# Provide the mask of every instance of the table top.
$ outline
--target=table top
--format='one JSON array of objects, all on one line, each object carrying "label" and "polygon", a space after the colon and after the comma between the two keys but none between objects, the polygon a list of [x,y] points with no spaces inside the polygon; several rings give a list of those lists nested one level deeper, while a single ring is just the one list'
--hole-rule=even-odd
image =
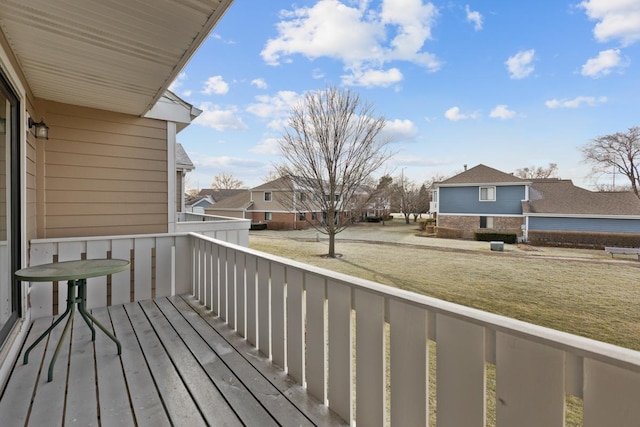
[{"label": "table top", "polygon": [[40,282],[46,282],[83,279],[108,275],[128,270],[130,262],[122,259],[90,259],[88,260],[82,260],[58,262],[33,266],[22,269],[15,272],[16,277],[20,280]]}]

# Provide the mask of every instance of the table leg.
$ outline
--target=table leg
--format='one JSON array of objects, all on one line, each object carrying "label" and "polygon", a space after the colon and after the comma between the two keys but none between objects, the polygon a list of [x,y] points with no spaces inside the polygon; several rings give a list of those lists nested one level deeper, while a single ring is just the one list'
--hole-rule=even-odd
[{"label": "table leg", "polygon": [[[53,377],[53,372],[54,366],[60,350],[66,334],[68,330],[70,325],[72,322],[75,309],[73,303],[70,308],[70,314],[65,325],[61,336],[59,340],[54,353],[51,359],[48,370],[48,382],[51,382]],[[69,288],[73,288],[73,286],[69,284]]]},{"label": "table leg", "polygon": [[92,324],[90,320],[87,316],[86,305],[86,279],[81,279],[77,281],[78,287],[78,296],[77,300],[78,306],[78,311],[81,315],[90,329],[92,333],[92,341],[95,341],[95,329]]},{"label": "table leg", "polygon": [[[86,304],[85,300],[86,296],[86,279],[78,280],[78,287],[79,285],[78,294],[79,295],[78,302],[78,310],[87,323],[89,324],[89,319],[97,326],[117,345],[117,351],[119,356],[121,353],[121,344],[117,338],[99,322],[86,310]],[[95,341],[95,333],[94,329],[90,325],[92,332],[92,340]]]},{"label": "table leg", "polygon": [[24,352],[23,364],[27,364],[29,354],[33,348],[43,340],[72,310],[73,305],[75,301],[74,289],[75,285],[69,282],[67,292],[67,306],[65,312],[49,327],[41,335],[35,342],[30,345],[28,349]]}]

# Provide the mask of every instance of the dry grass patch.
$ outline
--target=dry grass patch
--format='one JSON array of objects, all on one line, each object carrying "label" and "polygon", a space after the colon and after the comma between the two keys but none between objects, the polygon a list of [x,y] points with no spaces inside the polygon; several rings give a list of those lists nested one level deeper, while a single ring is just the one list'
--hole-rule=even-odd
[{"label": "dry grass patch", "polygon": [[488,252],[475,252],[437,249],[432,247],[406,248],[381,244],[337,242],[337,251],[344,255],[339,259],[327,259],[320,256],[326,252],[326,242],[314,242],[267,238],[252,235],[250,239],[251,248],[274,254],[332,270],[525,321],[630,348],[640,351],[640,288],[637,284],[640,263],[610,263],[556,259],[537,256],[513,256]]}]

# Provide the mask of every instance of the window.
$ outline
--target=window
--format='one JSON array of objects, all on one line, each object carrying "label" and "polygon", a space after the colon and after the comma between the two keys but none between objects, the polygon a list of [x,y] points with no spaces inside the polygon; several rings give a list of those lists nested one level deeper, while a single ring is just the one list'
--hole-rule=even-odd
[{"label": "window", "polygon": [[265,220],[268,221],[272,220],[272,212],[265,212]]},{"label": "window", "polygon": [[272,192],[266,191],[264,193],[264,201],[271,201],[272,199]]},{"label": "window", "polygon": [[306,193],[299,193],[299,201],[301,202],[305,202],[307,198],[306,197]]},{"label": "window", "polygon": [[299,215],[299,220],[301,221],[305,221],[306,219],[306,213],[304,212],[300,212]]},{"label": "window", "polygon": [[317,220],[317,214],[316,212],[312,212],[311,218],[313,219],[311,220]]},{"label": "window", "polygon": [[492,186],[493,187],[480,187],[480,195],[479,200],[482,201],[495,201],[496,199],[496,188]]},{"label": "window", "polygon": [[480,218],[480,228],[482,229],[486,228],[489,229],[493,229],[494,227],[494,217],[490,217],[482,216]]}]

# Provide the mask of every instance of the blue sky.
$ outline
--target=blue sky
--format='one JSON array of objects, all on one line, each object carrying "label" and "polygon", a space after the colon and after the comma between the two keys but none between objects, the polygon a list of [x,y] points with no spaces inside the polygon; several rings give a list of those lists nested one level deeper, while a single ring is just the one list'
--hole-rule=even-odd
[{"label": "blue sky", "polygon": [[[277,143],[292,107],[307,91],[336,86],[357,91],[361,98],[374,104],[376,112],[387,117],[385,135],[393,139],[390,148],[397,153],[389,162],[387,170],[398,176],[401,172],[419,184],[436,176],[449,176],[480,163],[508,172],[527,166],[558,163],[560,177],[574,180],[575,184],[590,188],[593,182],[579,148],[594,138],[640,125],[640,0],[524,0],[512,1],[338,0],[258,1],[236,0],[171,88],[181,97],[204,111],[202,115],[177,136],[197,168],[187,178],[190,188],[208,188],[215,174],[231,173],[250,187],[261,184],[279,158]],[[608,183],[612,177],[603,177],[599,182]]]}]

